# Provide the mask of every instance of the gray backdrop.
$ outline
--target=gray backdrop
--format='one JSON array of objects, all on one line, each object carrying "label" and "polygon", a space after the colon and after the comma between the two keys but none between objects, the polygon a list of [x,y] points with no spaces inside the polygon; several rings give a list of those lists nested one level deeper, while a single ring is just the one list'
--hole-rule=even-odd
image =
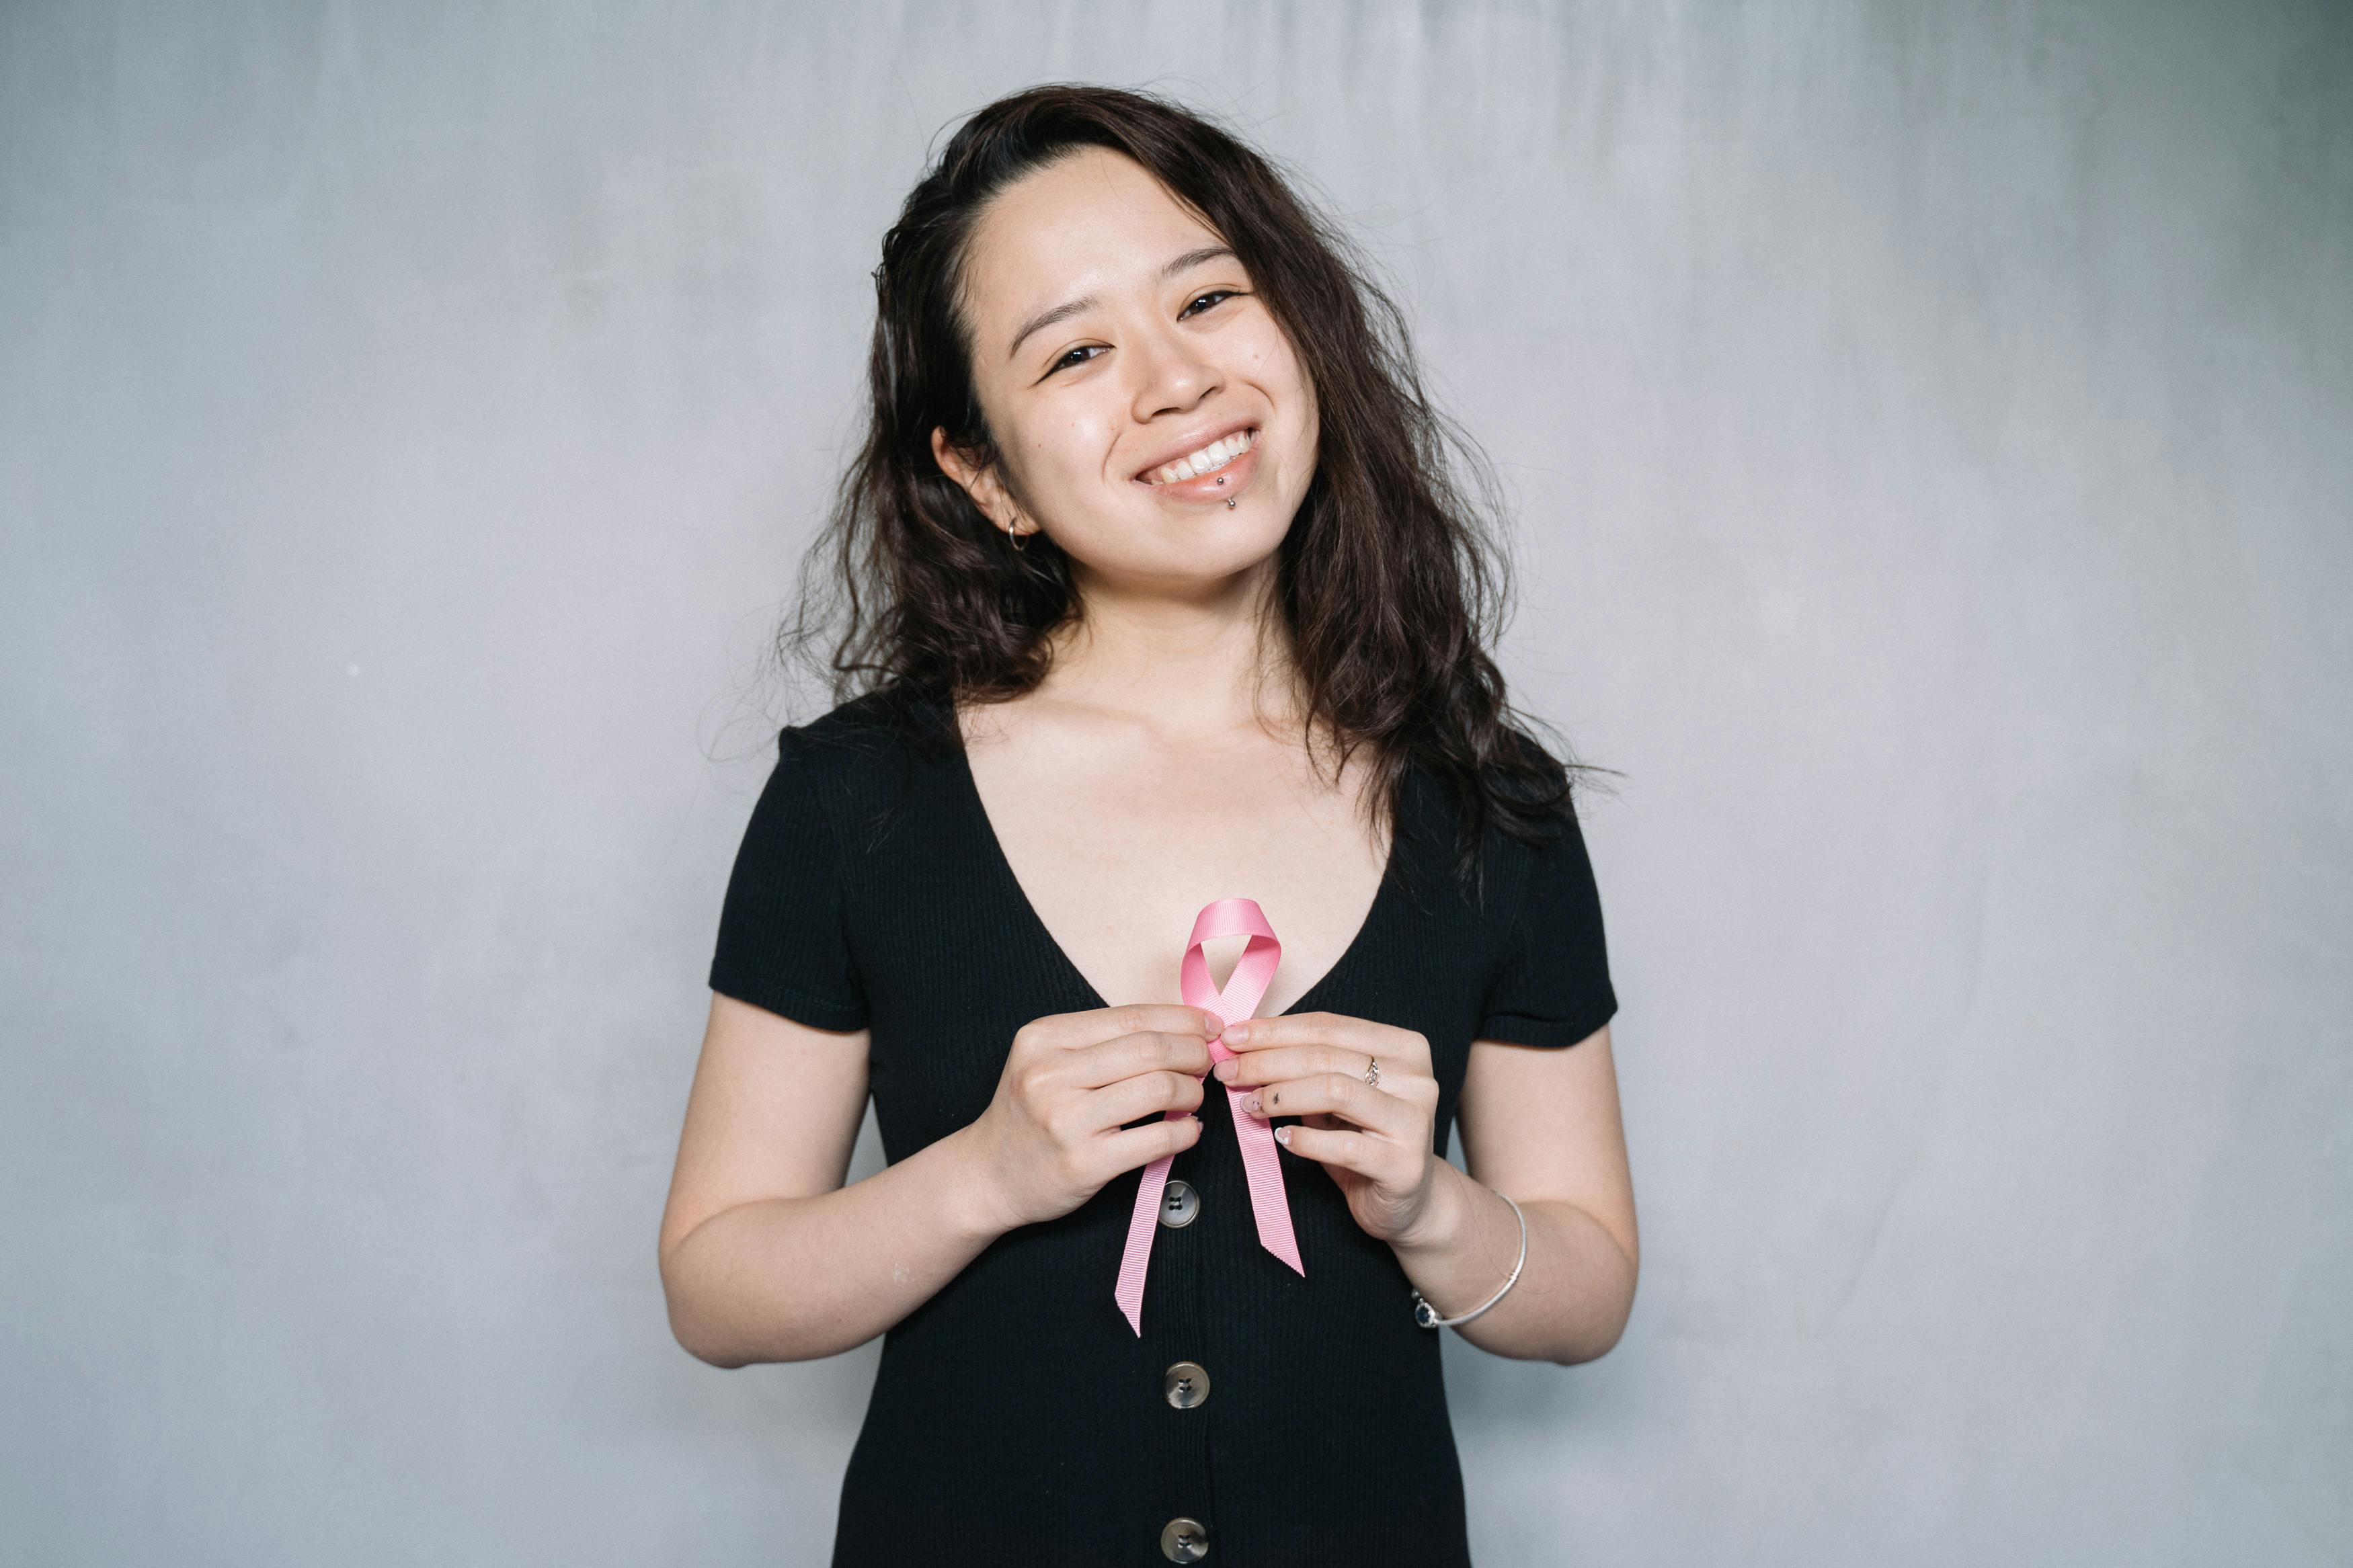
[{"label": "gray backdrop", "polygon": [[1235,118],[1345,215],[1414,313],[1437,388],[1499,461],[1525,524],[1510,668],[1522,700],[1624,777],[1589,819],[1623,1005],[1617,1029],[1646,1268],[1621,1347],[1577,1370],[1448,1353],[1482,1563],[2329,1563],[2353,1552],[2353,1142],[2348,1136],[2353,640],[2353,22],[2327,5],[1616,3],[1550,5],[7,5],[0,28],[0,1560],[42,1564],[818,1564],[873,1357],[720,1373],[670,1341],[653,1258],[725,872],[789,693],[761,684],[758,657],[853,426],[878,241],[935,133],[997,92],[1057,76],[1157,86]]}]

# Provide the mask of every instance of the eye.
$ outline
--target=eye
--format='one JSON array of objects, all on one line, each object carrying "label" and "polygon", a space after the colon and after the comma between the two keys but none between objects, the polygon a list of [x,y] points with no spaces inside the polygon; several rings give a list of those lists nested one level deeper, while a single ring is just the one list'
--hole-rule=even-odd
[{"label": "eye", "polygon": [[1220,300],[1226,298],[1234,297],[1240,291],[1222,289],[1211,290],[1195,299],[1180,315],[1180,320],[1194,313],[1195,308],[1200,306],[1205,300],[1209,301]]},{"label": "eye", "polygon": [[[1080,345],[1068,352],[1049,367],[1046,374],[1050,375],[1074,363],[1091,363],[1092,356],[1103,351],[1103,345]],[[1074,360],[1073,355],[1087,354],[1089,359]]]}]

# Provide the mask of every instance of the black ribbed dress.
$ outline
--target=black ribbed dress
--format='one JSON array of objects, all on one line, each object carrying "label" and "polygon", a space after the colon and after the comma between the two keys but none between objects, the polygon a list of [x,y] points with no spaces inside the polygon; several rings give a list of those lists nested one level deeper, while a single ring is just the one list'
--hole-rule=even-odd
[{"label": "black ribbed dress", "polygon": [[[1008,1232],[886,1334],[872,1399],[842,1488],[833,1559],[837,1568],[911,1568],[917,1564],[1161,1565],[1170,1521],[1198,1521],[1210,1563],[1238,1568],[1468,1563],[1463,1495],[1434,1332],[1414,1323],[1408,1279],[1390,1248],[1357,1227],[1335,1184],[1312,1160],[1280,1154],[1304,1279],[1260,1247],[1226,1097],[1213,1091],[1199,1110],[1204,1133],[1171,1172],[1198,1194],[1193,1223],[1155,1232],[1137,1339],[1112,1295],[1139,1175],[1125,1172],[1066,1217]],[[710,983],[713,990],[823,1029],[870,1029],[870,1084],[887,1158],[895,1163],[976,1119],[992,1100],[1013,1033],[1034,1017],[1106,1005],[1047,933],[1003,857],[959,745],[950,708],[935,696],[875,694],[781,733],[779,760],[748,824],[723,903]],[[1614,1014],[1598,896],[1580,834],[1533,847],[1489,830],[1484,897],[1475,903],[1452,873],[1452,810],[1440,784],[1417,768],[1408,778],[1388,868],[1366,922],[1335,966],[1290,1010],[1353,1014],[1425,1035],[1440,1087],[1433,1147],[1445,1151],[1473,1038],[1557,1048],[1586,1039]],[[1209,1396],[1184,1409],[1165,1397],[1164,1373],[1180,1360],[1206,1369]]]}]

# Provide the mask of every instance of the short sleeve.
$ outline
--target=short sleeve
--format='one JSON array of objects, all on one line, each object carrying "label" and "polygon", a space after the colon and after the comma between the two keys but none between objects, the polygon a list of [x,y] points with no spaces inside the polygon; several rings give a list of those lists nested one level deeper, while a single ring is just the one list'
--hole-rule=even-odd
[{"label": "short sleeve", "polygon": [[724,897],[709,983],[712,990],[820,1029],[850,1030],[866,1026],[869,1013],[850,954],[846,926],[840,858],[823,793],[822,752],[798,729],[780,732],[778,759],[747,823]]},{"label": "short sleeve", "polygon": [[1599,893],[1580,829],[1568,818],[1563,832],[1553,843],[1534,847],[1511,840],[1528,859],[1524,889],[1503,940],[1502,953],[1484,998],[1477,1038],[1546,1047],[1570,1047],[1587,1038],[1612,1018],[1618,1006],[1609,977]]}]

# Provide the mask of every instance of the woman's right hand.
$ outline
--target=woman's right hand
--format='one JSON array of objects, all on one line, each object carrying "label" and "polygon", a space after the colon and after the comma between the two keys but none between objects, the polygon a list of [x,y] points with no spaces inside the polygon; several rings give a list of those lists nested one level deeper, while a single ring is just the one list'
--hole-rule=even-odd
[{"label": "woman's right hand", "polygon": [[1198,1109],[1211,1058],[1207,1044],[1222,1027],[1214,1013],[1179,1005],[1135,1005],[1039,1017],[1017,1031],[994,1097],[984,1113],[965,1131],[989,1208],[1003,1230],[1055,1218],[1074,1210],[1115,1175],[1192,1146],[1201,1134],[1200,1122],[1190,1115],[1124,1128],[1142,1117]]}]

